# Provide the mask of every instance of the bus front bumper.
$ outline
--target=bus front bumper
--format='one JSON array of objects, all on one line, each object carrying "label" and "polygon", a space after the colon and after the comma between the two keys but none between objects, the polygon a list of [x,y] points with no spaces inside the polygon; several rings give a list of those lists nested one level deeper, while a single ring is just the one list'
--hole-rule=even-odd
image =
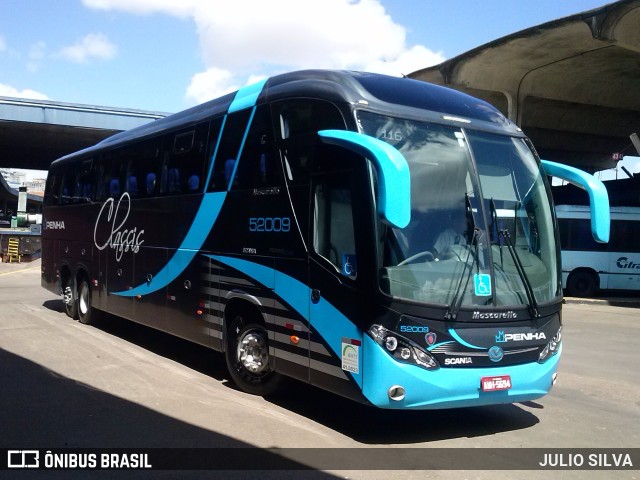
[{"label": "bus front bumper", "polygon": [[[537,399],[547,394],[553,386],[562,348],[561,344],[558,353],[543,363],[533,363],[521,365],[485,368],[442,368],[431,371],[412,365],[397,362],[369,337],[364,335],[363,374],[363,393],[372,404],[381,408],[398,409],[439,409],[477,406],[521,402]],[[511,376],[511,389],[486,392],[481,390],[481,377]],[[401,387],[404,391],[404,399],[392,400],[389,394],[391,387]]]}]

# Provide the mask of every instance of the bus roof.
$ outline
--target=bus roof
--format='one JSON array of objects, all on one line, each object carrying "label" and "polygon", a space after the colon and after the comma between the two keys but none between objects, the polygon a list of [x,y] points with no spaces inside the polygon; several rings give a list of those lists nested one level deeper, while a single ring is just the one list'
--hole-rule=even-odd
[{"label": "bus roof", "polygon": [[[360,105],[364,108],[385,111],[398,111],[423,115],[425,111],[431,113],[430,119],[446,123],[475,121],[487,129],[524,137],[520,129],[493,106],[484,101],[455,90],[406,77],[394,77],[366,72],[321,70],[302,70],[274,76],[267,79],[257,99],[257,104],[293,97],[319,98],[331,101]],[[207,118],[226,114],[237,92],[219,98],[138,127],[116,134],[89,148],[63,157],[56,162],[92,152],[115,147],[134,139],[148,137],[183,126],[194,124]]]}]

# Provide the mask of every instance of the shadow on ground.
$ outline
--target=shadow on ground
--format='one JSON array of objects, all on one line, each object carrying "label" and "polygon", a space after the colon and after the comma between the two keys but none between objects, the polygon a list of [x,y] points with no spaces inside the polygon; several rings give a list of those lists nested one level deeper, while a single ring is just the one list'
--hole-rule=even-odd
[{"label": "shadow on ground", "polygon": [[[413,444],[458,438],[479,437],[502,432],[528,428],[538,423],[538,417],[518,404],[511,404],[470,408],[442,410],[404,411],[383,410],[360,404],[300,382],[291,380],[286,383],[284,391],[267,399],[272,403],[310,419],[364,444]],[[95,327],[118,337],[222,382],[226,387],[237,389],[234,383],[230,381],[222,354],[156,330],[113,316],[109,316]],[[44,302],[47,308],[61,312],[65,310],[61,300]],[[543,408],[538,404],[530,401],[528,406]]]}]

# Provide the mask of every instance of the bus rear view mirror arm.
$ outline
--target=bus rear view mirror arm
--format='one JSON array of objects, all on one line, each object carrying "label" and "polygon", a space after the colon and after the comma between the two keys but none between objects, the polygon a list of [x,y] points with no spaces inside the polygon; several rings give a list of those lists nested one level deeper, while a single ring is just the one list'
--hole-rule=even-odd
[{"label": "bus rear view mirror arm", "polygon": [[573,167],[545,160],[540,161],[547,175],[558,177],[571,183],[587,191],[589,196],[591,212],[591,228],[592,234],[595,240],[602,243],[606,243],[609,241],[610,227],[610,213],[608,193],[603,183],[592,175]]},{"label": "bus rear view mirror arm", "polygon": [[394,227],[403,228],[409,224],[411,215],[410,171],[406,160],[398,150],[386,142],[364,134],[350,131],[338,130],[322,130],[317,133],[323,143],[339,146],[352,151],[359,155],[365,156],[373,162],[377,173],[378,195],[377,211],[382,220]]}]

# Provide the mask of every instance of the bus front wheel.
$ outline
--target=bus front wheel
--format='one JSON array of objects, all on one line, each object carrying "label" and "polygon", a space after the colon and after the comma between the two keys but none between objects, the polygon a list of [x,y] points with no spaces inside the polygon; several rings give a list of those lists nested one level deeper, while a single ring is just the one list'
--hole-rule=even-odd
[{"label": "bus front wheel", "polygon": [[230,325],[227,335],[225,357],[228,370],[235,383],[244,391],[251,394],[265,396],[275,392],[283,379],[281,375],[271,370],[269,363],[269,350],[267,330],[260,323],[252,323],[241,314],[238,314]]},{"label": "bus front wheel", "polygon": [[590,272],[582,270],[577,270],[570,274],[567,280],[567,292],[570,296],[581,297],[590,297],[596,292],[598,285],[596,276]]}]

